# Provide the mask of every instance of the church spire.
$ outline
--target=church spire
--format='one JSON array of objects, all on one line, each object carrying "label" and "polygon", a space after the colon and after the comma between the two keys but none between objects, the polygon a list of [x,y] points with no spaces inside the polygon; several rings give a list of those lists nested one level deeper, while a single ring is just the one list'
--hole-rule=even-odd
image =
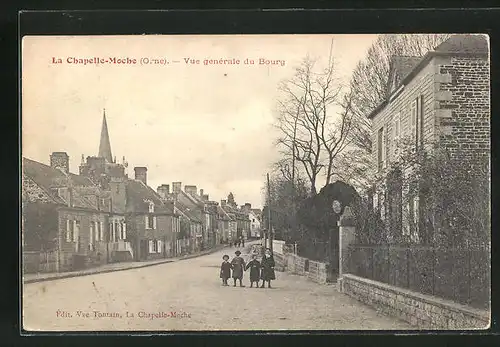
[{"label": "church spire", "polygon": [[110,163],[112,162],[112,155],[110,142],[106,118],[105,109],[104,110],[103,119],[100,140],[98,157],[102,157],[103,158]]}]

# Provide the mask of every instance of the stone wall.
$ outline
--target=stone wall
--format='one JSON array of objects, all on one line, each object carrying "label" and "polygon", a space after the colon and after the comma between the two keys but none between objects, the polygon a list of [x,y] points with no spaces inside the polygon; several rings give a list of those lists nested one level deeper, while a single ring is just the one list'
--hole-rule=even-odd
[{"label": "stone wall", "polygon": [[307,277],[313,281],[321,284],[325,284],[331,281],[330,270],[329,272],[328,264],[309,260],[309,270],[307,274]]},{"label": "stone wall", "polygon": [[440,57],[438,61],[438,68],[440,73],[450,75],[449,79],[441,81],[438,86],[439,93],[446,93],[447,97],[438,101],[436,106],[439,117],[437,124],[440,128],[440,140],[444,147],[452,152],[460,150],[462,155],[464,151],[472,154],[488,155],[490,146],[490,82],[489,63],[487,57],[475,56],[458,56],[454,57]]},{"label": "stone wall", "polygon": [[478,310],[446,300],[414,292],[349,274],[344,274],[340,280],[339,287],[342,292],[357,299],[358,300],[375,308],[381,312],[405,321],[420,329],[437,329],[458,330],[465,329],[469,330],[484,329],[488,328],[490,324],[489,312]]},{"label": "stone wall", "polygon": [[287,256],[282,254],[276,253],[274,253],[273,258],[274,256],[275,264],[275,270],[278,271],[286,271],[287,267]]},{"label": "stone wall", "polygon": [[287,271],[294,274],[302,275],[306,275],[305,267],[307,258],[303,258],[293,254],[287,254]]}]

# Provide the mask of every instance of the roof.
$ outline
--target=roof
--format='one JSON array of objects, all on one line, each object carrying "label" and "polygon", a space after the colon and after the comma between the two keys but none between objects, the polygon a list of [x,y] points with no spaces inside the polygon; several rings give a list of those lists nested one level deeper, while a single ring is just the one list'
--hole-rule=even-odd
[{"label": "roof", "polygon": [[67,188],[70,184],[77,189],[72,190],[72,207],[76,207],[93,209],[97,209],[95,202],[79,193],[78,191],[78,187],[84,187],[95,186],[91,180],[85,177],[69,173],[67,174],[60,170],[36,161],[23,157],[23,163],[22,165],[23,173],[32,180],[52,198],[56,203],[68,205],[68,202],[55,191],[54,188]]},{"label": "roof", "polygon": [[140,206],[145,206],[147,201],[151,201],[161,210],[172,213],[174,212],[172,207],[164,203],[160,196],[150,187],[143,183],[142,181],[138,180],[129,179],[126,186],[127,192],[127,204],[133,204],[136,208]]},{"label": "roof", "polygon": [[202,223],[202,222],[191,209],[186,206],[178,201],[175,202],[175,207],[177,208],[192,221],[195,222]]},{"label": "roof", "polygon": [[[413,59],[408,59],[401,67],[401,72],[406,73],[405,77],[402,77],[397,86],[398,87],[408,83],[428,64],[433,57],[440,55],[462,55],[485,56],[489,55],[488,43],[484,35],[460,34],[453,35],[434,49],[426,54],[407,72],[408,66],[414,63]],[[371,119],[377,114],[387,105],[389,98],[385,98],[371,113],[367,115],[367,119]]]},{"label": "roof", "polygon": [[107,124],[105,111],[104,110],[101,132],[98,156],[104,158],[107,162],[111,163],[113,161],[112,159],[112,155],[110,142]]},{"label": "roof", "polygon": [[488,43],[485,35],[463,34],[458,34],[452,36],[447,40],[442,43],[436,47],[434,51],[442,53],[450,53],[483,54],[488,54],[489,52]]},{"label": "roof", "polygon": [[225,216],[221,219],[225,220],[229,220],[229,221],[233,219],[226,211],[225,209],[220,206],[217,206],[218,213],[223,216]]},{"label": "roof", "polygon": [[396,56],[393,57],[391,69],[393,75],[395,74],[398,78],[398,80],[403,80],[418,64],[421,61],[422,57],[416,56],[418,57],[412,56]]}]

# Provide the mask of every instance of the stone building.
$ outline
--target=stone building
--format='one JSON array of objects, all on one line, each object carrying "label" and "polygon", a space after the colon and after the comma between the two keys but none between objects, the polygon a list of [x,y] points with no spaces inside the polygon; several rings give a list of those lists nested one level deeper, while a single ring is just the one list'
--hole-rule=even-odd
[{"label": "stone building", "polygon": [[111,208],[111,202],[109,194],[98,187],[89,178],[69,173],[69,156],[64,152],[54,152],[50,157],[50,166],[23,157],[22,170],[22,181],[23,251],[25,270],[29,272],[47,272],[75,270],[95,265],[100,265],[110,261],[108,222]]},{"label": "stone building", "polygon": [[[488,43],[484,35],[453,35],[423,57],[394,57],[391,65],[389,90],[386,99],[374,110],[368,116],[372,123],[373,162],[378,175],[382,179],[377,183],[373,196],[374,208],[379,209],[382,220],[389,214],[394,214],[393,219],[398,223],[403,234],[413,240],[418,240],[418,227],[420,215],[419,198],[417,194],[410,203],[403,203],[403,188],[387,189],[387,179],[393,180],[395,173],[390,171],[392,163],[397,163],[401,156],[402,148],[407,145],[415,152],[421,149],[431,151],[437,148],[445,149],[452,156],[459,151],[469,157],[464,160],[479,156],[489,156],[490,144],[490,104]],[[407,212],[408,218],[404,217],[403,210]],[[408,175],[407,171],[396,175]],[[390,205],[386,199],[391,199]]]},{"label": "stone building", "polygon": [[134,260],[143,260],[175,256],[175,250],[176,236],[179,231],[179,217],[174,212],[173,206],[163,201],[160,196],[152,188],[147,185],[147,167],[134,167],[134,179],[130,179],[126,172],[128,165],[124,156],[121,164],[112,155],[111,145],[105,111],[104,111],[101,130],[98,156],[88,156],[86,161],[82,160],[80,167],[80,175],[88,177],[98,186],[109,194],[111,201],[109,220],[110,246],[113,261]]}]

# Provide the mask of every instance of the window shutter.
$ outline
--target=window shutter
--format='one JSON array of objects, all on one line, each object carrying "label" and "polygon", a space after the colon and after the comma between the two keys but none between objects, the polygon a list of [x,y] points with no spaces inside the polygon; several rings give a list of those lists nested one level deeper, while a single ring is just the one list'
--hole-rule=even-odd
[{"label": "window shutter", "polygon": [[149,253],[153,253],[153,241],[151,240],[149,240]]},{"label": "window shutter", "polygon": [[149,229],[149,216],[147,215],[145,215],[145,229]]},{"label": "window shutter", "polygon": [[419,226],[419,198],[417,195],[415,198],[414,196],[413,207],[413,213],[415,229],[418,234]]},{"label": "window shutter", "polygon": [[91,222],[90,227],[90,235],[89,240],[90,250],[92,250],[92,245],[94,238],[94,222]]},{"label": "window shutter", "polygon": [[71,242],[70,225],[71,221],[68,219],[67,218],[66,225],[66,242]]},{"label": "window shutter", "polygon": [[153,229],[157,229],[157,218],[156,216],[152,216],[153,220]]},{"label": "window shutter", "polygon": [[73,220],[73,242],[76,242],[77,240],[77,221],[75,220]]},{"label": "window shutter", "polygon": [[100,221],[99,224],[99,240],[102,241],[104,240],[103,233],[104,235],[104,226],[102,221]]},{"label": "window shutter", "polygon": [[158,247],[157,251],[158,253],[162,253],[162,241],[160,240],[158,240]]},{"label": "window shutter", "polygon": [[126,231],[126,224],[124,221],[122,229],[123,233],[123,239],[126,239],[127,238]]}]

